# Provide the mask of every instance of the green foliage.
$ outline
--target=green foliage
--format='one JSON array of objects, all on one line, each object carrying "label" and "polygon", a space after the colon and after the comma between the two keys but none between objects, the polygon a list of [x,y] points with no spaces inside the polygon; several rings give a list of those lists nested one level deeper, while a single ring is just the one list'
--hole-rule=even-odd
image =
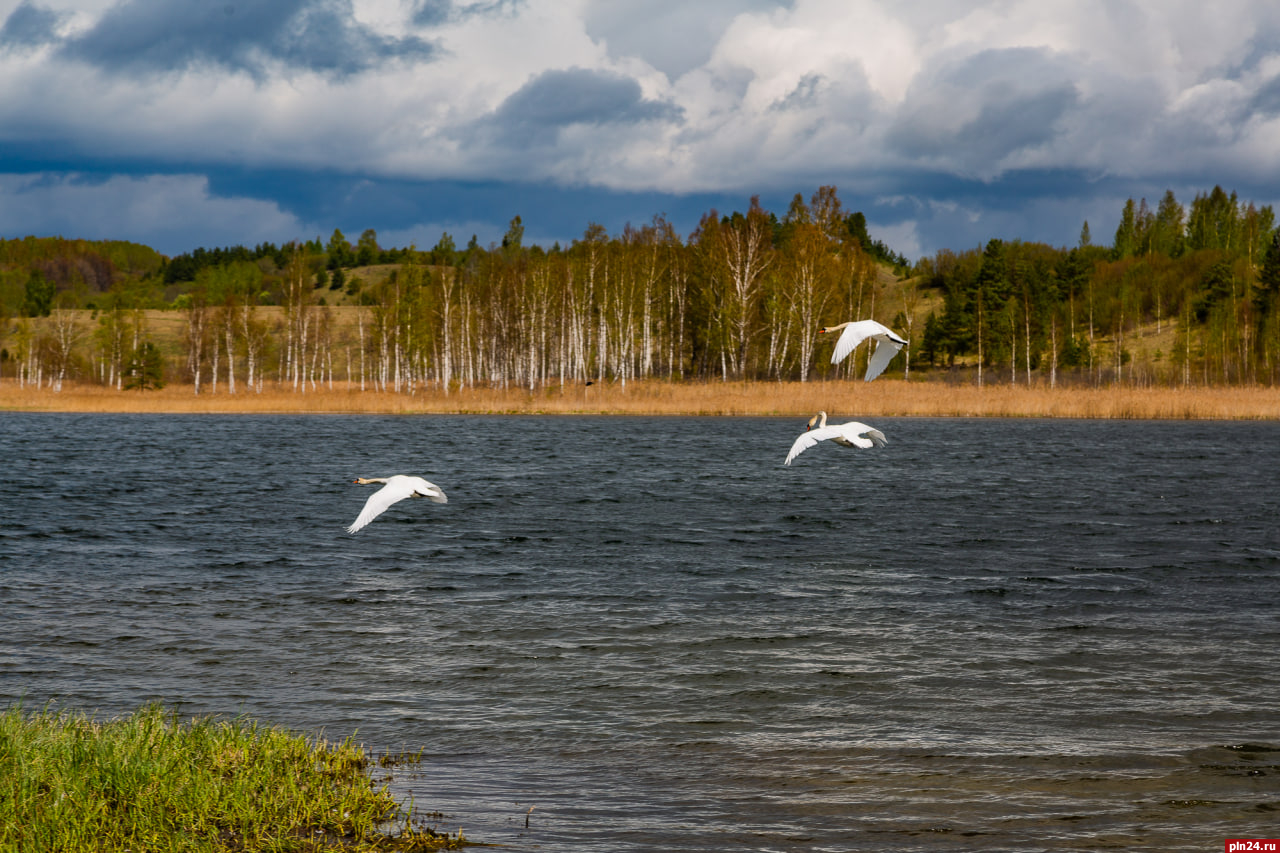
[{"label": "green foliage", "polygon": [[25,296],[23,306],[23,315],[29,317],[48,316],[51,312],[56,289],[54,283],[46,278],[39,270],[31,270],[25,286]]},{"label": "green foliage", "polygon": [[1192,312],[1199,321],[1204,322],[1213,308],[1227,300],[1233,292],[1234,281],[1230,264],[1220,260],[1212,265],[1201,281],[1199,291],[1192,303]]},{"label": "green foliage", "polygon": [[355,260],[355,256],[350,244],[340,230],[335,228],[326,247],[327,265],[329,269],[334,269],[353,266]]},{"label": "green foliage", "polygon": [[455,264],[458,253],[452,236],[447,232],[443,232],[440,239],[430,253],[430,262],[436,265],[451,266]]},{"label": "green foliage", "polygon": [[357,244],[355,258],[355,266],[366,266],[378,263],[381,256],[381,251],[378,245],[376,233],[373,229],[366,229],[361,235]]},{"label": "green foliage", "polygon": [[1182,207],[1177,201],[1172,190],[1168,190],[1160,203],[1151,226],[1146,244],[1151,252],[1173,258],[1179,258],[1185,250],[1185,213]]},{"label": "green foliage", "polygon": [[518,252],[522,247],[524,228],[521,217],[517,215],[511,220],[507,231],[502,240],[502,248],[509,251]]},{"label": "green foliage", "polygon": [[[209,249],[199,248],[170,259],[164,267],[164,280],[166,284],[195,281],[201,270],[232,265],[266,261],[274,268],[281,268],[287,264],[292,246],[277,246],[267,241],[251,249],[241,246]],[[313,248],[308,248],[307,254],[320,254],[317,243]],[[308,242],[307,247],[314,246]]]},{"label": "green foliage", "polygon": [[1089,348],[1087,340],[1080,336],[1068,336],[1063,341],[1058,354],[1059,365],[1065,368],[1076,368],[1085,366],[1089,361]]},{"label": "green foliage", "polygon": [[1233,191],[1230,196],[1218,185],[1209,194],[1198,194],[1192,202],[1188,224],[1187,243],[1190,251],[1206,249],[1230,250],[1234,244],[1238,249],[1240,238],[1240,213],[1236,195]]},{"label": "green foliage", "polygon": [[1255,304],[1259,312],[1265,315],[1280,296],[1280,229],[1273,235],[1265,256],[1263,264],[1258,276],[1257,289],[1255,296]]},{"label": "green foliage", "polygon": [[1117,259],[1131,256],[1136,252],[1139,243],[1138,230],[1138,221],[1136,207],[1131,197],[1125,203],[1113,242],[1113,254]]},{"label": "green foliage", "polygon": [[123,369],[123,387],[127,390],[158,390],[164,386],[164,374],[165,364],[163,354],[157,346],[150,341],[144,341],[130,355]]}]

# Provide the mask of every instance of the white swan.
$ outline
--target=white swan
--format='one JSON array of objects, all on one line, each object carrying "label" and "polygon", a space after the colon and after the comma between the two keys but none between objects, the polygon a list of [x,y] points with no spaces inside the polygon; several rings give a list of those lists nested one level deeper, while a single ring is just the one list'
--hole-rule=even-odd
[{"label": "white swan", "polygon": [[868,448],[887,445],[887,439],[881,431],[859,422],[850,422],[830,426],[826,424],[827,415],[825,411],[821,411],[809,420],[807,430],[798,437],[793,444],[784,464],[789,466],[793,459],[805,450],[816,445],[823,440],[829,440],[846,447]]},{"label": "white swan", "polygon": [[358,517],[346,531],[352,535],[367,525],[395,503],[407,498],[425,497],[436,503],[447,503],[447,497],[439,487],[420,477],[400,475],[394,475],[387,478],[358,478],[352,481],[356,484],[365,485],[381,483],[385,485],[369,497]]},{"label": "white swan", "polygon": [[819,329],[819,334],[828,334],[844,329],[836,343],[831,360],[831,364],[837,364],[845,358],[864,340],[871,338],[876,340],[875,350],[869,360],[864,381],[871,381],[882,373],[897,352],[909,342],[875,320],[849,321],[848,322]]}]

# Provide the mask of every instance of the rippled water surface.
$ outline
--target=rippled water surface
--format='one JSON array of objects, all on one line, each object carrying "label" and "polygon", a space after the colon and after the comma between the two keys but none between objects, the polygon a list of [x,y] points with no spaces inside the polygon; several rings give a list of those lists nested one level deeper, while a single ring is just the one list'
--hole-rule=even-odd
[{"label": "rippled water surface", "polygon": [[[1280,822],[1280,424],[878,419],[890,445],[867,452],[822,445],[781,466],[803,419],[670,418],[118,416],[0,414],[0,702],[118,714],[155,699],[190,713],[240,714],[334,739],[353,735],[372,750],[426,749],[422,772],[392,779],[392,789],[446,815],[442,825],[514,850],[635,851],[1221,850],[1225,837],[1273,837]],[[449,493],[448,505],[403,501],[355,537],[344,533],[371,490],[349,480],[395,473],[422,474]]]}]

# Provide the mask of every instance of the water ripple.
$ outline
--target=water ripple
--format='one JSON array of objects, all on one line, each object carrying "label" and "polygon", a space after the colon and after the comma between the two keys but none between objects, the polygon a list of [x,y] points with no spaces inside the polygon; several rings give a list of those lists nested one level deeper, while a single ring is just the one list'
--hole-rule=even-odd
[{"label": "water ripple", "polygon": [[[1280,555],[1279,425],[883,419],[893,443],[872,453],[819,446],[787,469],[778,460],[803,422],[775,419],[0,415],[0,454],[16,460],[0,498],[0,698],[116,714],[155,698],[192,713],[245,714],[330,737],[355,736],[375,748],[428,750],[426,768],[391,783],[478,837],[520,849],[631,850],[774,850],[1205,849],[1206,840],[1250,833],[1276,809],[1277,724]],[[351,477],[417,472],[446,488],[448,505],[399,504],[355,538],[343,533],[368,495]],[[732,450],[705,441],[710,429],[737,435]]]}]

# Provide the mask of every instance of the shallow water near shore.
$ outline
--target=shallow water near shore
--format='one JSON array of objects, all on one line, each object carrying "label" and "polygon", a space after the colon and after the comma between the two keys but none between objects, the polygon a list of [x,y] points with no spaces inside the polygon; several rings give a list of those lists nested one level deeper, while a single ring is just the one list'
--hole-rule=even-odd
[{"label": "shallow water near shore", "polygon": [[[426,750],[420,770],[394,769],[391,786],[472,838],[521,850],[629,851],[1219,849],[1224,838],[1271,836],[1280,818],[1280,487],[1280,423],[866,419],[889,435],[888,447],[860,452],[824,444],[781,466],[803,418],[0,415],[0,454],[7,462],[0,534],[0,702],[119,714],[156,699],[187,713],[239,714],[333,739],[353,736],[373,750]],[[448,492],[448,505],[402,501],[354,538],[344,532],[370,492],[351,478],[419,473]]]}]

